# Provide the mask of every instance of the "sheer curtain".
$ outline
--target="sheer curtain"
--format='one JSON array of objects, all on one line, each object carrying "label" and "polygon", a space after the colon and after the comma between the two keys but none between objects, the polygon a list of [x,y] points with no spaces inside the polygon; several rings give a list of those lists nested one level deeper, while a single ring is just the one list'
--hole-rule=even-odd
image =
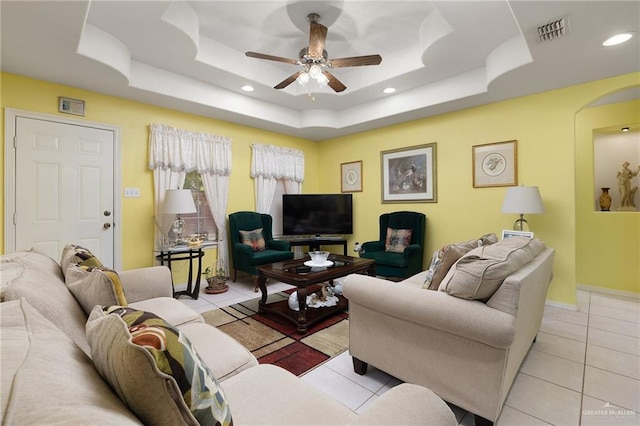
[{"label": "sheer curtain", "polygon": [[251,177],[254,177],[256,211],[260,213],[269,213],[276,188],[277,181],[282,179],[285,183],[286,194],[296,194],[301,192],[304,179],[304,153],[300,150],[278,147],[270,145],[251,144],[253,151],[251,169]]},{"label": "sheer curtain", "polygon": [[228,250],[226,242],[225,222],[228,199],[229,176],[231,172],[231,140],[225,137],[175,128],[167,125],[157,124],[150,124],[149,155],[149,166],[154,172],[155,220],[156,225],[155,240],[156,245],[162,244],[164,236],[171,225],[172,220],[164,220],[162,207],[165,191],[169,189],[178,189],[183,186],[186,173],[196,169],[201,176],[212,215],[217,228],[218,242],[218,258],[228,265]]}]

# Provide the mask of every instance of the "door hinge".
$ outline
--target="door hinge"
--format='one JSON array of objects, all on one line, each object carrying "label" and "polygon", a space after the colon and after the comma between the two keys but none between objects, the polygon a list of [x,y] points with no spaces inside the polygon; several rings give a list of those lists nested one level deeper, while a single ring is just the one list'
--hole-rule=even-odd
[{"label": "door hinge", "polygon": [[14,136],[13,139],[13,145],[14,149],[17,149],[17,136]]},{"label": "door hinge", "polygon": [[13,214],[13,224],[16,225],[17,225],[17,216],[15,212]]}]

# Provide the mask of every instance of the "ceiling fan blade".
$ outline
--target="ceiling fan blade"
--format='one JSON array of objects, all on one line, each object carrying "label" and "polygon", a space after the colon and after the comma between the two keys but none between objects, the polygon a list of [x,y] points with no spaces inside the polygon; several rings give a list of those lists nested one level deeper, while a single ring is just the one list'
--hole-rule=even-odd
[{"label": "ceiling fan blade", "polygon": [[335,92],[341,92],[345,90],[346,86],[327,70],[323,70],[323,74],[328,78],[328,82],[327,85],[332,88]]},{"label": "ceiling fan blade", "polygon": [[327,34],[327,27],[324,26],[318,23],[313,23],[313,21],[310,25],[310,32],[309,41],[308,54],[313,57],[319,58],[323,57],[323,52],[326,38]]},{"label": "ceiling fan blade", "polygon": [[282,89],[286,87],[295,81],[300,74],[304,71],[298,71],[287,78],[274,87],[276,89]]},{"label": "ceiling fan blade", "polygon": [[370,55],[366,56],[350,57],[345,58],[331,59],[329,60],[330,66],[334,68],[343,67],[363,66],[370,65],[377,65],[381,63],[382,59],[381,55]]},{"label": "ceiling fan blade", "polygon": [[274,61],[287,63],[297,65],[299,60],[295,59],[287,58],[276,56],[265,54],[253,52],[247,52],[244,54],[248,57],[263,59]]}]

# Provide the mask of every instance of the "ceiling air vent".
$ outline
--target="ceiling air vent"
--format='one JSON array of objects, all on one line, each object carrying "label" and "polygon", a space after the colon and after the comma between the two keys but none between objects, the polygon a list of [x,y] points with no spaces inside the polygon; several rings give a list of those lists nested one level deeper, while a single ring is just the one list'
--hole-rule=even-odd
[{"label": "ceiling air vent", "polygon": [[545,42],[550,41],[565,35],[569,33],[568,21],[568,17],[563,17],[558,19],[540,26],[537,29],[538,36],[540,42]]}]

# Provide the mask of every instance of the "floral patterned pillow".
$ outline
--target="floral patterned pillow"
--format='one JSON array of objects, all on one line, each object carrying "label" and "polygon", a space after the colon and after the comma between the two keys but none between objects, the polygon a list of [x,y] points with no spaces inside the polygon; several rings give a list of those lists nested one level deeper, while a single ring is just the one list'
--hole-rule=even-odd
[{"label": "floral patterned pillow", "polygon": [[240,230],[241,238],[241,242],[251,247],[255,252],[262,251],[266,250],[266,244],[263,235],[263,228],[258,228],[258,229],[247,231]]},{"label": "floral patterned pillow", "polygon": [[387,228],[387,231],[385,243],[385,251],[390,252],[399,253],[403,253],[406,247],[407,247],[411,244],[412,229],[399,229]]}]

